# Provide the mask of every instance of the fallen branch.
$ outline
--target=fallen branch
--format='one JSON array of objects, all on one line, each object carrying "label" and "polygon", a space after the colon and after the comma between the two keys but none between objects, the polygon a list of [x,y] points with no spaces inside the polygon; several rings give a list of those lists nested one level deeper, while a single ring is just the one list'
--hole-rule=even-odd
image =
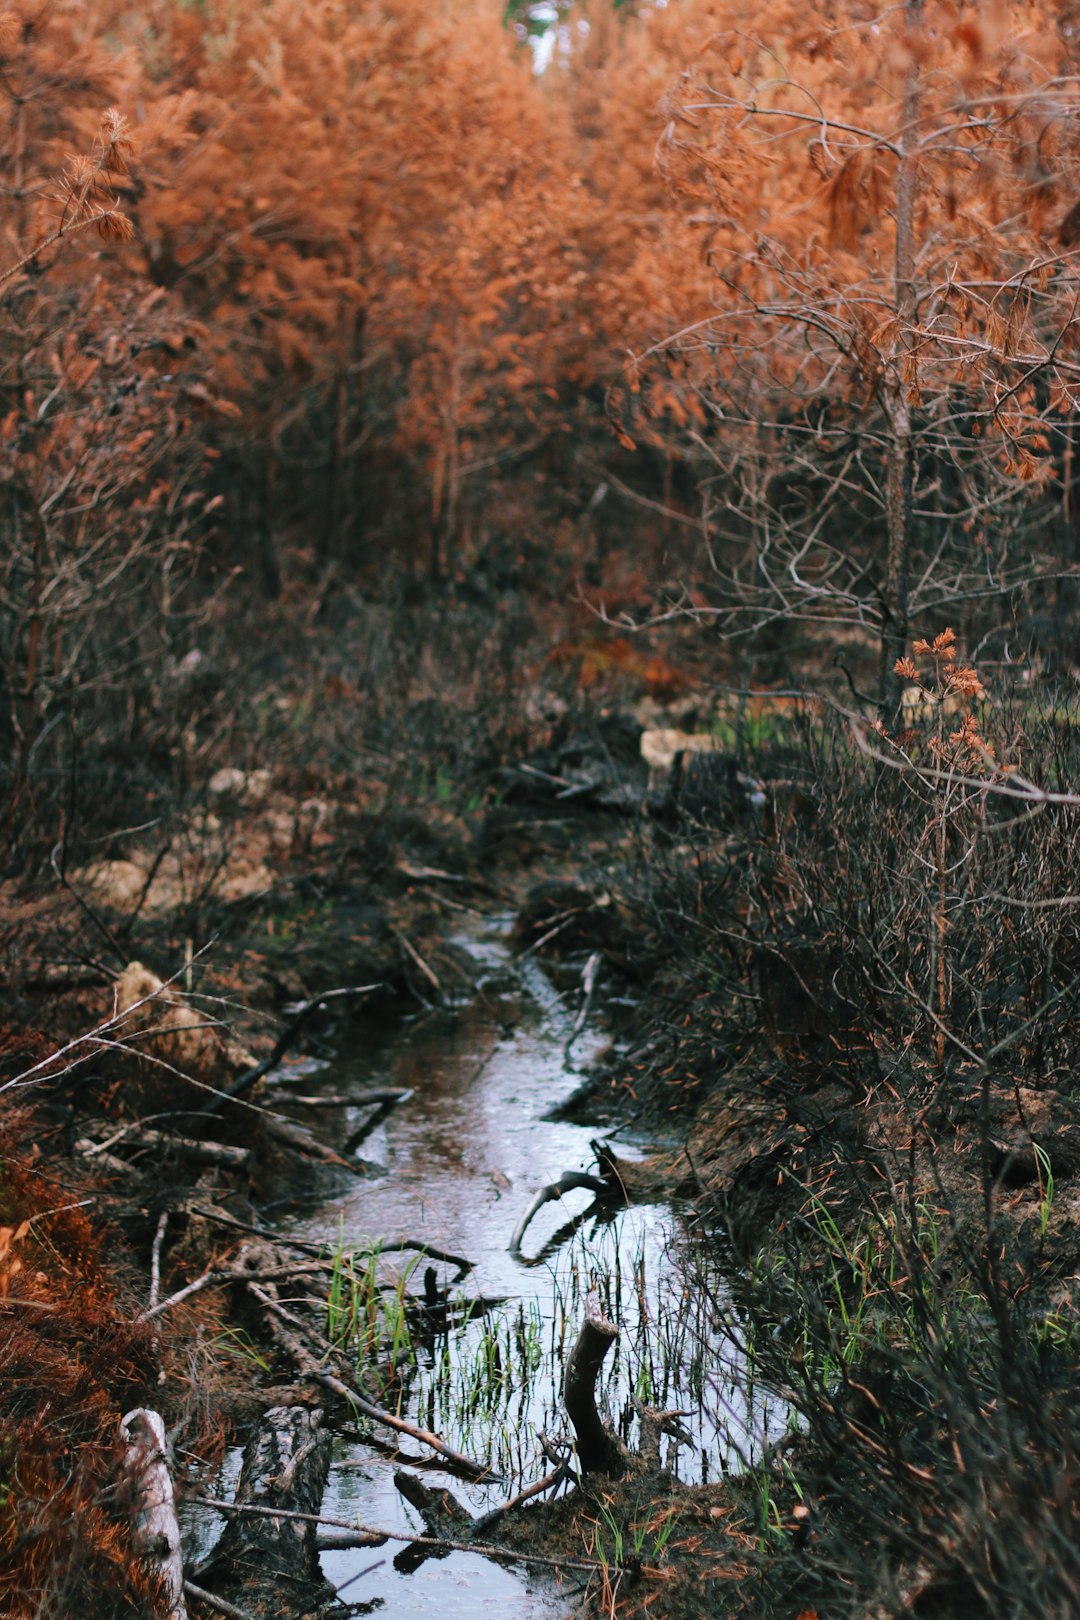
[{"label": "fallen branch", "polygon": [[169,1220],[169,1212],[166,1208],[160,1215],[151,1252],[151,1267],[148,1309],[153,1311],[159,1302],[161,1269],[161,1257]]},{"label": "fallen branch", "polygon": [[167,1620],[186,1620],[181,1540],[176,1513],[173,1483],[167,1458],[164,1424],[159,1414],[143,1407],[128,1412],[121,1421],[120,1432],[127,1445],[121,1465],[120,1494],[128,1503],[132,1532],[132,1540],[136,1553],[158,1576],[167,1605]]},{"label": "fallen branch", "polygon": [[601,952],[593,952],[588,958],[583,972],[582,985],[584,996],[583,1002],[574,1025],[564,1047],[564,1062],[569,1065],[571,1049],[585,1025],[588,1017],[602,959]]},{"label": "fallen branch", "polygon": [[266,1513],[282,1518],[309,1522],[372,1538],[365,1545],[380,1546],[386,1541],[453,1551],[474,1552],[488,1558],[533,1566],[591,1574],[601,1573],[605,1570],[621,1572],[620,1566],[585,1560],[568,1560],[529,1553],[518,1549],[510,1549],[487,1543],[457,1542],[429,1536],[415,1536],[327,1516],[278,1511],[249,1504],[240,1505],[207,1496],[199,1496],[198,1501],[226,1515],[237,1513]]},{"label": "fallen branch", "polygon": [[277,1235],[217,1211],[191,1205],[184,1209],[188,1215],[246,1234],[258,1237],[266,1243],[295,1250],[315,1258],[323,1258],[326,1253],[326,1245],[317,1245],[301,1240]]},{"label": "fallen branch", "polygon": [[550,1489],[556,1488],[566,1480],[576,1478],[567,1458],[560,1462],[554,1470],[506,1501],[477,1518],[474,1522],[474,1532],[478,1535],[485,1533],[507,1514]]},{"label": "fallen branch", "polygon": [[[170,1155],[204,1165],[232,1168],[245,1168],[250,1165],[252,1156],[250,1149],[204,1140],[196,1140],[133,1124],[110,1140],[110,1145],[120,1142],[126,1145],[161,1150]],[[106,1144],[97,1144],[83,1140],[76,1144],[77,1149],[87,1157],[96,1157]]]},{"label": "fallen branch", "polygon": [[373,1130],[387,1118],[395,1108],[413,1096],[412,1089],[405,1089],[397,1092],[387,1091],[383,1100],[375,1103],[370,1112],[350,1134],[345,1143],[345,1152],[352,1155]]},{"label": "fallen branch", "polygon": [[443,992],[441,983],[434,971],[408,939],[406,935],[399,930],[395,928],[391,930],[410,958],[432,986],[437,995],[441,997]]},{"label": "fallen branch", "polygon": [[360,1162],[348,1160],[321,1142],[305,1127],[276,1115],[267,1114],[264,1119],[264,1129],[268,1136],[292,1148],[301,1155],[344,1169],[357,1176],[365,1176],[368,1168]]},{"label": "fallen branch", "polygon": [[509,1245],[509,1252],[513,1255],[519,1254],[526,1231],[539,1210],[548,1202],[559,1199],[568,1191],[579,1189],[591,1190],[599,1197],[610,1196],[610,1186],[598,1177],[582,1172],[566,1172],[555,1182],[549,1184],[538,1192],[516,1227]]},{"label": "fallen branch", "polygon": [[276,1267],[254,1273],[241,1263],[223,1268],[211,1268],[164,1300],[147,1307],[135,1319],[137,1323],[151,1320],[209,1286],[222,1283],[258,1281],[275,1281],[279,1279],[292,1279],[315,1272],[322,1274],[332,1274],[332,1263],[328,1260],[319,1260],[297,1265]]},{"label": "fallen branch", "polygon": [[[292,1249],[316,1259],[324,1260],[328,1258],[328,1246],[276,1234],[217,1211],[193,1205],[185,1207],[185,1213],[238,1232],[257,1237],[267,1244]],[[459,1281],[474,1268],[474,1262],[429,1242],[405,1236],[393,1236],[356,1251],[367,1254],[376,1252],[381,1255],[402,1252],[417,1252],[429,1258],[456,1266],[459,1275],[453,1281]]]},{"label": "fallen branch", "polygon": [[[361,1093],[347,1093],[323,1095],[289,1093],[287,1099],[291,1103],[310,1108],[341,1107],[387,1107],[394,1106],[411,1098],[414,1093],[412,1088],[374,1088]],[[284,1080],[279,1084],[288,1085],[295,1082]]]},{"label": "fallen branch", "polygon": [[190,1597],[224,1615],[227,1620],[256,1620],[251,1613],[206,1590],[185,1578],[183,1591]]},{"label": "fallen branch", "polygon": [[[300,1325],[272,1294],[251,1279],[247,1284],[248,1290],[270,1315],[269,1327],[274,1336],[295,1362],[301,1372],[344,1400],[361,1415],[420,1442],[444,1457],[465,1473],[480,1479],[497,1477],[490,1469],[450,1447],[440,1436],[379,1407],[369,1400],[351,1380],[347,1382],[330,1371],[292,1328]],[[325,1354],[333,1354],[333,1347],[321,1340],[318,1347]]]}]

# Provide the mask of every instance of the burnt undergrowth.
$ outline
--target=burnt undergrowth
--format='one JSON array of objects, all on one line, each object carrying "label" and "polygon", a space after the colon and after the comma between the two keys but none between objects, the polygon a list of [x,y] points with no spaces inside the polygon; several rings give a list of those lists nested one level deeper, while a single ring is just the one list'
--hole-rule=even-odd
[{"label": "burnt undergrowth", "polygon": [[[1080,817],[1080,733],[1075,695],[1020,690],[955,704],[951,640],[940,638],[920,655],[921,695],[890,728],[808,704],[740,759],[742,794],[700,793],[650,826],[620,901],[636,918],[651,981],[646,1028],[612,1076],[628,1107],[681,1133],[706,1212],[732,1255],[733,1301],[715,1304],[754,1368],[792,1403],[793,1434],[749,1470],[762,1612],[925,1616],[1074,1614],[1080,1592],[1075,1492],[1080,1443],[1075,1414],[1080,1365],[1076,995],[1080,962],[1075,893]],[[701,783],[715,767],[706,755],[694,763]]]}]

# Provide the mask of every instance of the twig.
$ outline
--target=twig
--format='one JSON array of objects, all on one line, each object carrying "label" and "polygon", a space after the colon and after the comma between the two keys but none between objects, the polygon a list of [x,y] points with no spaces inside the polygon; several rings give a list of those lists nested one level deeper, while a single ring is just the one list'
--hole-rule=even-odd
[{"label": "twig", "polygon": [[183,1583],[184,1593],[227,1617],[227,1620],[254,1620],[254,1616],[249,1612],[218,1596],[207,1591],[186,1578]]},{"label": "twig", "polygon": [[[601,1573],[605,1566],[598,1562],[554,1558],[501,1547],[489,1543],[459,1542],[436,1537],[411,1535],[339,1519],[251,1504],[238,1505],[206,1496],[200,1496],[198,1500],[222,1513],[249,1513],[318,1524],[371,1537],[370,1545],[377,1546],[389,1541],[435,1549],[478,1553],[485,1557],[555,1569],[566,1569],[590,1574]],[[606,1567],[609,1572],[620,1567],[609,1563]]]},{"label": "twig", "polygon": [[150,1288],[147,1309],[153,1311],[157,1306],[159,1301],[161,1257],[169,1220],[169,1211],[166,1209],[161,1212],[152,1248],[151,1257]]}]

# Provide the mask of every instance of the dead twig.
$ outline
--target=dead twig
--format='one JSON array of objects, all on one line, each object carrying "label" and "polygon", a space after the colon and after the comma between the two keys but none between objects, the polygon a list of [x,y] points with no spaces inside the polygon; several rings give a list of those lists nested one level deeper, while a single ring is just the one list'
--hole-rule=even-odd
[{"label": "dead twig", "polygon": [[[502,1547],[488,1543],[450,1541],[438,1537],[409,1535],[335,1518],[289,1511],[250,1504],[239,1505],[208,1496],[200,1496],[197,1500],[223,1514],[240,1513],[262,1514],[282,1519],[309,1522],[372,1538],[363,1545],[380,1546],[388,1541],[440,1550],[475,1552],[484,1557],[532,1566],[592,1574],[601,1573],[605,1567],[600,1562],[554,1558]],[[610,1571],[620,1567],[609,1564],[606,1568]]]}]

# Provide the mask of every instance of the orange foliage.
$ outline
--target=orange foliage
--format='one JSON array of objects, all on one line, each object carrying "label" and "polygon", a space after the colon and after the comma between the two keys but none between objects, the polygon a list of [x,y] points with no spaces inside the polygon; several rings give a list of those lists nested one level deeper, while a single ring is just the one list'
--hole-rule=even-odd
[{"label": "orange foliage", "polygon": [[1,1228],[0,1356],[0,1611],[15,1618],[44,1614],[144,1615],[151,1608],[145,1576],[131,1562],[129,1529],[114,1508],[118,1415],[143,1395],[150,1379],[150,1334],[132,1326],[99,1266],[103,1234],[94,1232],[76,1196],[31,1164],[34,1149],[15,1121],[7,1121],[0,1143],[4,1168],[0,1213],[8,1224]]}]

